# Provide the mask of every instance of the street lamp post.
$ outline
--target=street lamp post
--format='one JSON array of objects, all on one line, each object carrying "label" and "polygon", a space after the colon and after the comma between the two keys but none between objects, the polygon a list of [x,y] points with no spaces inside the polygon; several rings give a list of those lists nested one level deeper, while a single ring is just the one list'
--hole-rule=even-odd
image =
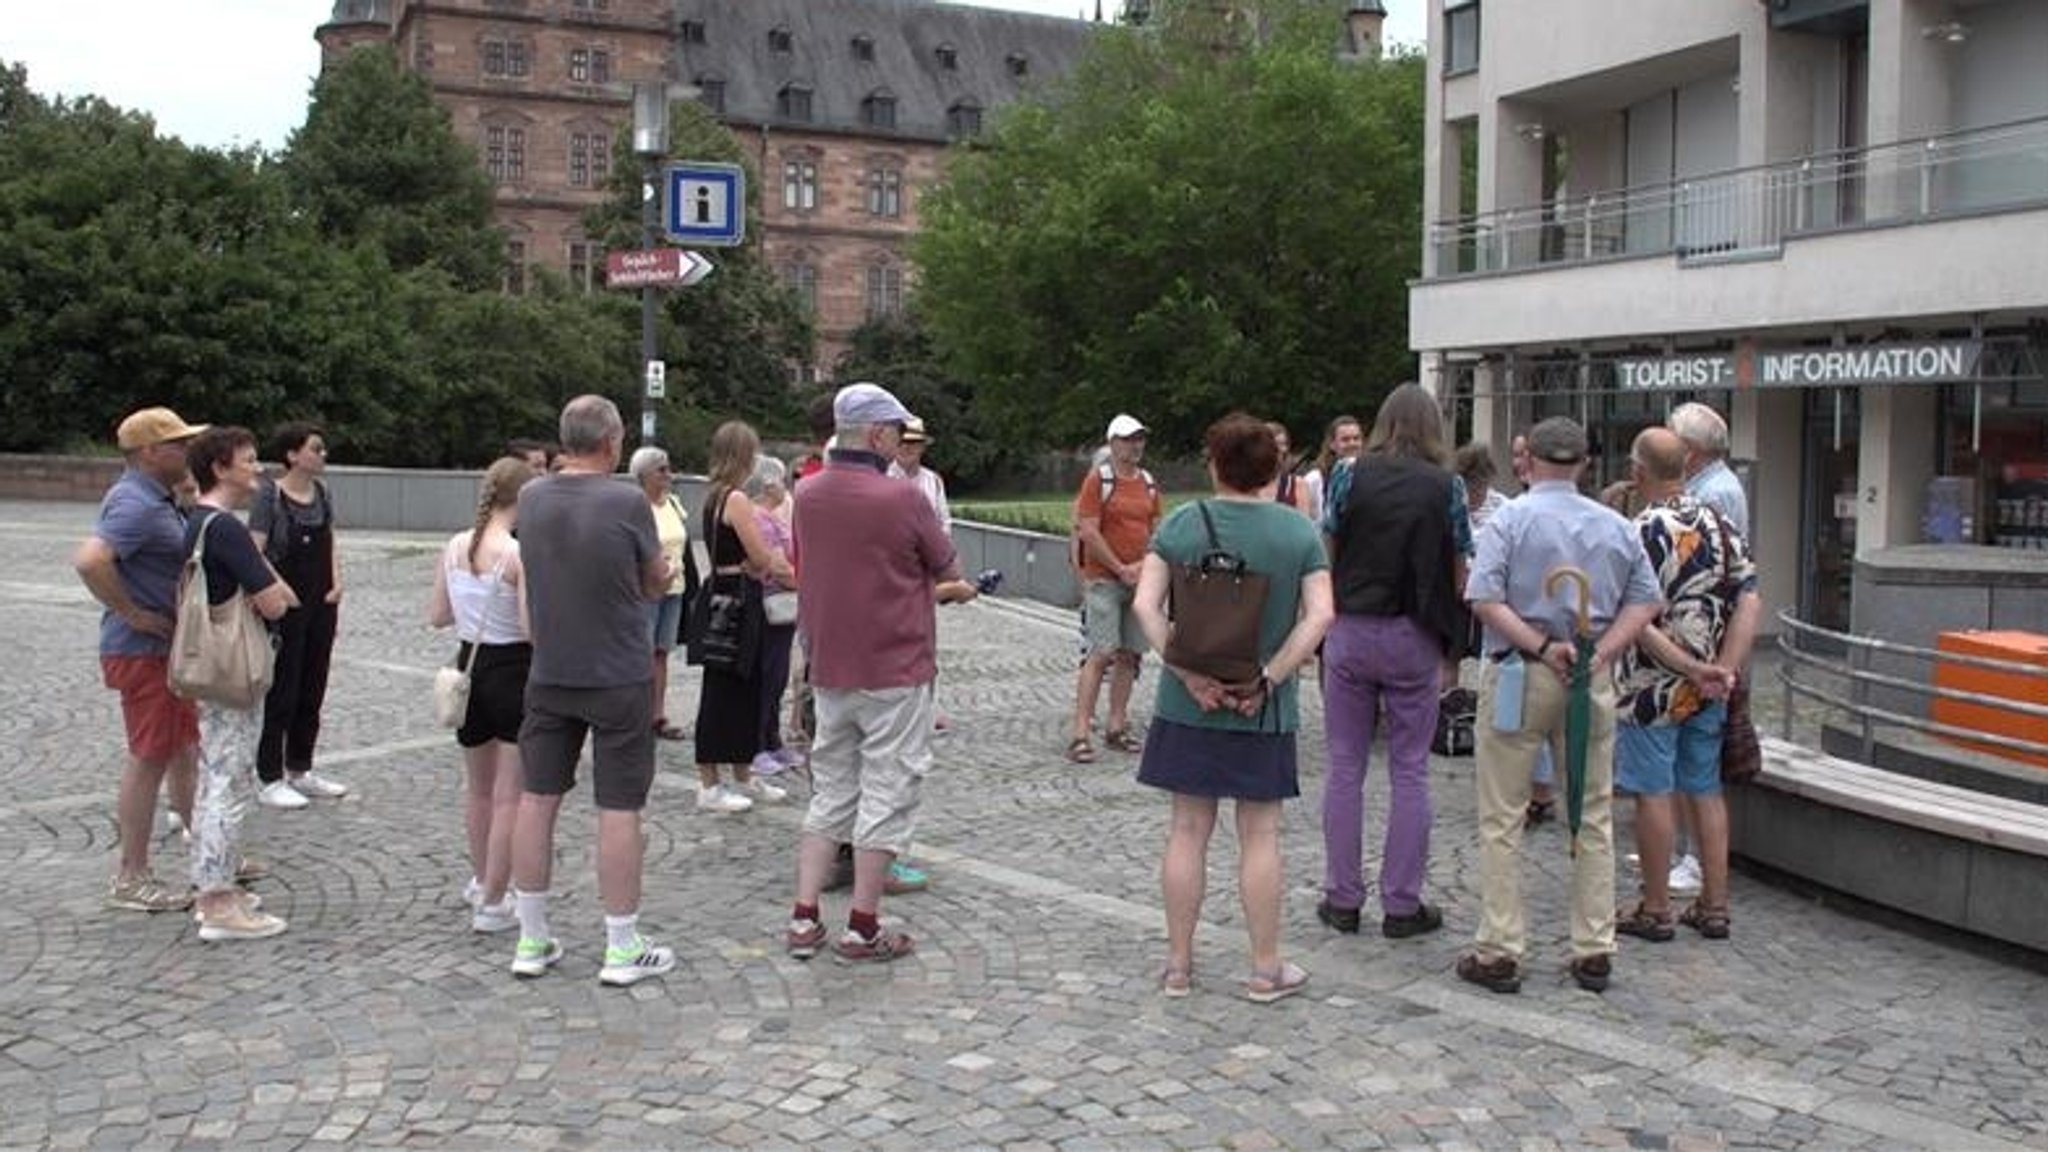
[{"label": "street lamp post", "polygon": [[[642,161],[642,250],[652,250],[658,245],[661,230],[660,201],[661,165],[667,154],[670,84],[654,81],[633,84],[633,152]],[[658,356],[656,333],[658,289],[650,284],[641,287],[641,445],[652,445],[656,438],[655,381]]]}]

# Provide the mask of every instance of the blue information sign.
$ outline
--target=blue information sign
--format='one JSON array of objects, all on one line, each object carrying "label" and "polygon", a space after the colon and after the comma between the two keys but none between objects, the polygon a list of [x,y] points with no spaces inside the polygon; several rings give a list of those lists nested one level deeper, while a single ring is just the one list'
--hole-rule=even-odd
[{"label": "blue information sign", "polygon": [[664,210],[665,232],[668,240],[699,247],[732,247],[743,243],[745,230],[745,203],[744,170],[736,165],[684,161],[664,167]]}]

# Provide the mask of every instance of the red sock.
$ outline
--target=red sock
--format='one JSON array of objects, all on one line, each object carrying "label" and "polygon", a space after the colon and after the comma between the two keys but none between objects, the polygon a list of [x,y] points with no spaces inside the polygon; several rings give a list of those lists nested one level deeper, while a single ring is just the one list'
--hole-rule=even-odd
[{"label": "red sock", "polygon": [[856,909],[849,912],[848,928],[865,940],[873,940],[879,934],[879,922],[877,914],[873,912],[863,912]]},{"label": "red sock", "polygon": [[798,921],[807,920],[817,922],[821,921],[820,908],[815,904],[796,903],[793,908],[792,919]]}]

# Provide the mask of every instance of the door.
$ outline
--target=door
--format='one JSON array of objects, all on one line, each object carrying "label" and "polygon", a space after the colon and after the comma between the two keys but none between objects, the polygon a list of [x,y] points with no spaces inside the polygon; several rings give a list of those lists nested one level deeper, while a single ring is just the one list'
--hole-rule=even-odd
[{"label": "door", "polygon": [[1860,413],[1856,388],[1807,390],[1805,406],[1805,449],[1802,455],[1803,510],[1801,539],[1806,542],[1802,557],[1800,619],[1820,627],[1845,632],[1849,630],[1856,538]]}]

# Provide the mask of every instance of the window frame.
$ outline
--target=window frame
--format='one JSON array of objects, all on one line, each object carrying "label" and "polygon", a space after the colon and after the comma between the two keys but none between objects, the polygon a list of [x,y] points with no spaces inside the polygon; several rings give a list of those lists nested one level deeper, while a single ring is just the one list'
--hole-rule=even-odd
[{"label": "window frame", "polygon": [[903,215],[903,171],[901,166],[885,160],[877,160],[869,165],[865,183],[865,197],[868,214],[875,217],[889,219],[901,219]]},{"label": "window frame", "polygon": [[903,310],[903,283],[902,266],[885,258],[869,264],[865,269],[866,289],[864,295],[866,306],[866,319],[873,320],[901,315]]},{"label": "window frame", "polygon": [[792,153],[784,157],[783,172],[783,207],[785,211],[806,214],[818,211],[820,160],[815,153]]},{"label": "window frame", "polygon": [[793,81],[783,85],[776,94],[777,118],[802,123],[813,123],[815,118],[814,91],[809,85]]},{"label": "window frame", "polygon": [[[1444,41],[1443,76],[1461,76],[1477,72],[1482,64],[1481,55],[1483,16],[1480,0],[1465,0],[1447,5],[1444,11]],[[1459,51],[1459,37],[1460,25],[1469,25],[1469,59]]]}]

